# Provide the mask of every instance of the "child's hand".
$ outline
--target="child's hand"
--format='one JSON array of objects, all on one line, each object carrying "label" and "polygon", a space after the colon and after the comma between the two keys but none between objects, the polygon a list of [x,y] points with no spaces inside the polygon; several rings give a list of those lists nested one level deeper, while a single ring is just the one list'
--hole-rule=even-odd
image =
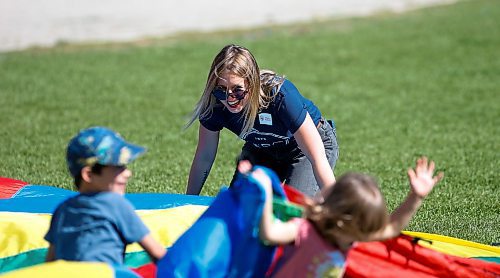
[{"label": "child's hand", "polygon": [[238,166],[237,168],[239,172],[243,174],[248,174],[250,170],[251,172],[252,167],[251,163],[247,160],[241,160],[240,162],[239,160]]},{"label": "child's hand", "polygon": [[243,174],[250,175],[257,181],[261,184],[266,193],[268,196],[268,192],[272,197],[272,183],[270,178],[263,170],[259,169],[252,171],[252,164],[247,160],[241,160],[238,164],[237,168],[239,172]]},{"label": "child's hand", "polygon": [[427,157],[423,156],[417,160],[416,164],[415,169],[409,168],[408,171],[408,175],[411,187],[412,192],[421,198],[425,198],[432,190],[435,185],[443,178],[444,174],[443,172],[438,173],[435,177],[434,174],[435,165],[433,161],[428,162]]},{"label": "child's hand", "polygon": [[263,188],[266,193],[267,198],[272,198],[272,183],[270,178],[263,170],[259,169],[255,170],[251,173],[251,176],[261,184]]}]

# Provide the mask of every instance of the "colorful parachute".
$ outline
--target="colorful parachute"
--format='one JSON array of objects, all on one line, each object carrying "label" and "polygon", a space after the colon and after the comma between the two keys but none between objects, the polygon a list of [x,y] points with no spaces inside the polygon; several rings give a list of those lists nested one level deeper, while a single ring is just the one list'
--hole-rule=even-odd
[{"label": "colorful parachute", "polygon": [[[43,263],[47,252],[48,244],[43,238],[49,226],[51,214],[58,204],[76,192],[49,186],[27,184],[20,181],[0,177],[0,201],[0,274],[14,270]],[[134,205],[139,215],[152,232],[153,236],[161,242],[165,247],[169,247],[202,213],[214,198],[172,194],[142,194],[126,194],[127,199]],[[126,265],[132,268],[138,268],[149,263],[150,259],[138,244],[134,244],[127,247],[125,259]],[[52,277],[50,274],[43,277]],[[17,191],[11,190],[17,187]],[[49,269],[41,268],[45,271]]]},{"label": "colorful parachute", "polygon": [[[240,193],[257,198],[240,198],[238,202],[233,202],[235,193],[224,189],[216,198],[172,194],[142,193],[125,195],[136,208],[138,213],[157,239],[168,249],[171,256],[159,263],[161,275],[162,264],[179,267],[182,260],[186,267],[186,257],[190,260],[190,268],[199,272],[189,272],[194,276],[201,277],[208,272],[205,251],[216,246],[220,248],[217,253],[219,257],[210,258],[209,263],[219,269],[232,269],[256,277],[261,277],[270,262],[270,258],[274,253],[274,248],[269,248],[256,241],[255,217],[259,217],[258,207],[262,202],[259,191],[248,192],[249,187],[242,187]],[[80,263],[59,261],[43,264],[48,245],[42,238],[48,229],[51,213],[60,202],[76,192],[48,186],[27,184],[21,181],[0,177],[0,274],[4,277],[90,277],[128,277],[119,270],[100,263]],[[500,277],[500,248],[443,236],[423,233],[404,232],[404,235],[390,241],[358,244],[348,255],[346,277]],[[144,277],[156,277],[156,268],[138,245],[131,245],[126,249],[125,264]],[[198,243],[209,233],[213,236],[204,242],[216,241],[215,245],[207,244],[203,246]],[[227,211],[238,213],[238,217],[227,217]],[[213,203],[214,206],[207,210],[207,206]],[[167,270],[166,277],[171,274]]]}]

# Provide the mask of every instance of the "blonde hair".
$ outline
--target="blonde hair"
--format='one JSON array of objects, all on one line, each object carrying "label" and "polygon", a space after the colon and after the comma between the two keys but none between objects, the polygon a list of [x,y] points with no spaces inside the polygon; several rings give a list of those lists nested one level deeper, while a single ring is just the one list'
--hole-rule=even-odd
[{"label": "blonde hair", "polygon": [[243,128],[239,136],[244,139],[246,133],[254,126],[254,122],[258,112],[262,109],[267,107],[273,98],[272,91],[275,86],[279,89],[285,78],[276,75],[273,71],[267,70],[260,71],[259,67],[254,57],[250,51],[244,47],[237,45],[231,44],[225,46],[216,56],[213,61],[208,75],[207,80],[202,96],[196,105],[191,117],[186,126],[187,129],[197,118],[206,118],[210,117],[214,107],[217,105],[217,99],[211,94],[217,84],[217,80],[226,70],[245,79],[245,84],[247,88],[249,97],[247,105],[242,110],[242,116],[244,119]]},{"label": "blonde hair", "polygon": [[369,234],[380,230],[388,223],[388,215],[384,198],[375,180],[370,176],[358,173],[347,173],[338,179],[332,190],[325,199],[323,203],[310,206],[306,211],[306,217],[313,225],[321,236],[328,242],[335,245],[337,236],[344,234],[352,236],[359,241],[363,241]]}]

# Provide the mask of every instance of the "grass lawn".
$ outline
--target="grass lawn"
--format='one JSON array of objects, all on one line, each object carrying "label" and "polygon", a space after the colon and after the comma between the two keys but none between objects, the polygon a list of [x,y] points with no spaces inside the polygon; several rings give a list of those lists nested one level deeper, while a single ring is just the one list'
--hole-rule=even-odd
[{"label": "grass lawn", "polygon": [[[500,6],[497,0],[463,1],[455,5],[425,9],[399,15],[385,14],[363,19],[351,19],[211,34],[187,35],[152,42],[146,45],[120,44],[89,46],[64,45],[51,49],[40,49],[0,54],[0,176],[20,179],[33,184],[53,185],[71,189],[73,184],[67,173],[64,156],[66,143],[79,129],[94,125],[104,125],[119,131],[126,139],[149,147],[149,153],[130,166],[134,173],[128,192],[184,192],[197,138],[197,124],[185,131],[183,127],[202,90],[213,57],[224,44],[233,43],[245,45],[254,53],[261,67],[276,70],[291,79],[304,95],[315,102],[326,117],[335,119],[341,149],[335,175],[351,171],[367,172],[378,178],[391,211],[408,193],[406,170],[420,154],[428,155],[445,174],[445,179],[428,198],[407,230],[436,233],[484,243],[500,242]],[[226,130],[222,134],[217,160],[201,194],[214,196],[222,184],[228,184],[234,169],[234,160],[243,142]]]}]

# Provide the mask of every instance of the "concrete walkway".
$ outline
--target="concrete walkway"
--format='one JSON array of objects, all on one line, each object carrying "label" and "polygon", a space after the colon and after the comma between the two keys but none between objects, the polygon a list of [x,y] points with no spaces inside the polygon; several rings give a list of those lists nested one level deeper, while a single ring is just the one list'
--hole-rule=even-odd
[{"label": "concrete walkway", "polygon": [[33,46],[49,47],[59,42],[84,42],[129,41],[144,37],[172,35],[177,32],[188,31],[209,31],[260,26],[268,24],[282,24],[317,19],[365,16],[379,12],[400,12],[435,5],[455,3],[456,0],[292,0],[215,0],[211,1],[201,0],[44,0],[0,0],[0,51],[18,50]]}]

